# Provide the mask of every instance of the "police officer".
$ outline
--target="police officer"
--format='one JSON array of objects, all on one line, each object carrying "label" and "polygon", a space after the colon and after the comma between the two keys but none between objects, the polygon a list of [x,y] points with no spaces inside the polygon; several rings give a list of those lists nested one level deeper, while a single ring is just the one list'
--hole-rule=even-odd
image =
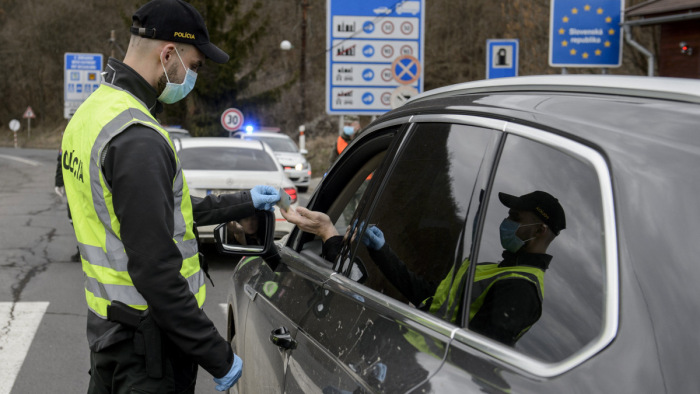
[{"label": "police officer", "polygon": [[133,14],[132,36],[124,61],[109,59],[101,86],[79,107],[65,131],[62,143],[63,177],[85,272],[85,291],[88,308],[87,335],[91,354],[89,393],[144,392],[154,393],[193,392],[199,364],[211,374],[220,392],[229,389],[242,375],[242,363],[202,309],[205,298],[204,273],[200,266],[194,223],[208,225],[251,216],[257,210],[271,210],[280,197],[274,188],[261,186],[236,194],[201,199],[190,196],[173,143],[155,118],[162,106],[183,99],[194,87],[198,72],[207,58],[217,63],[227,62],[229,56],[210,42],[203,18],[195,8],[181,0],[152,0]]},{"label": "police officer", "polygon": [[344,125],[341,134],[337,138],[333,151],[331,152],[330,163],[331,165],[336,161],[339,156],[352,140],[355,134],[359,130],[360,126],[358,117],[351,115],[343,115],[343,121]]}]

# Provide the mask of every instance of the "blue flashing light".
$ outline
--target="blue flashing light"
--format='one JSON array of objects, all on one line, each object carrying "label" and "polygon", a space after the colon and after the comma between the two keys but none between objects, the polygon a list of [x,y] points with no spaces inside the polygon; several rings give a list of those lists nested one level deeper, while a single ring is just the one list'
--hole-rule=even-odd
[{"label": "blue flashing light", "polygon": [[251,134],[252,133],[254,129],[253,126],[249,125],[245,127],[245,130],[247,134]]}]

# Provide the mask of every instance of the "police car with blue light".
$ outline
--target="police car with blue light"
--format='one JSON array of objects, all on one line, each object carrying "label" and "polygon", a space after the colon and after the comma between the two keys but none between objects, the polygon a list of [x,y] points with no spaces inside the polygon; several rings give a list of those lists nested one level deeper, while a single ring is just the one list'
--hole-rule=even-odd
[{"label": "police car with blue light", "polygon": [[287,135],[279,131],[279,128],[263,128],[257,129],[253,126],[247,125],[244,131],[235,132],[232,137],[248,140],[262,141],[268,144],[283,167],[286,174],[297,188],[299,192],[306,192],[309,186],[312,172],[310,164],[304,156],[308,153],[306,150],[300,150],[294,141]]}]

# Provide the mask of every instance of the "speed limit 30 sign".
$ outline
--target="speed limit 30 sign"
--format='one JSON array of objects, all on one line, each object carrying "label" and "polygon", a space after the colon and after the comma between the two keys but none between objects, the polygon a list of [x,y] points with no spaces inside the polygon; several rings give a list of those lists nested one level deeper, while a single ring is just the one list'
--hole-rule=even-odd
[{"label": "speed limit 30 sign", "polygon": [[224,128],[228,131],[235,131],[241,128],[244,122],[244,117],[241,111],[235,108],[230,108],[223,112],[221,119],[221,123]]}]

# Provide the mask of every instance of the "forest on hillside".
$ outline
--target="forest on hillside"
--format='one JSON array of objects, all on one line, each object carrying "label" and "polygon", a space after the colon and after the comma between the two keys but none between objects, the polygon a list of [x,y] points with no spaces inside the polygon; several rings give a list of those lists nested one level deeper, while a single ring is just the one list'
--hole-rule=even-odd
[{"label": "forest on hillside", "polygon": [[[231,61],[223,66],[209,63],[200,74],[194,93],[181,102],[167,107],[160,120],[164,123],[183,125],[197,135],[214,135],[220,131],[219,116],[227,107],[236,107],[263,126],[279,126],[290,135],[302,124],[306,125],[309,137],[335,133],[337,118],[325,114],[326,22],[326,0],[191,0],[207,20],[212,41],[231,55]],[[145,0],[122,0],[114,2],[98,0],[1,0],[0,8],[0,133],[8,132],[9,119],[18,119],[30,104],[37,116],[32,127],[61,131],[67,122],[63,119],[63,66],[65,52],[103,53],[105,61],[110,55],[121,59],[128,44],[131,15]],[[554,74],[562,70],[547,66],[550,0],[472,0],[466,1],[426,0],[424,86],[427,90],[450,84],[486,78],[484,62],[487,38],[518,38],[520,42],[519,75]],[[647,62],[640,53],[625,43],[622,67],[608,70],[612,74],[646,75]],[[635,40],[655,52],[658,46],[655,28],[632,28]],[[301,37],[306,30],[304,57],[305,115],[301,113],[300,90],[302,49]],[[599,69],[568,69],[568,73],[600,73]],[[288,51],[279,50],[282,40],[289,40],[294,47]],[[627,0],[627,8],[643,0]],[[109,40],[114,29],[115,40]]]}]

